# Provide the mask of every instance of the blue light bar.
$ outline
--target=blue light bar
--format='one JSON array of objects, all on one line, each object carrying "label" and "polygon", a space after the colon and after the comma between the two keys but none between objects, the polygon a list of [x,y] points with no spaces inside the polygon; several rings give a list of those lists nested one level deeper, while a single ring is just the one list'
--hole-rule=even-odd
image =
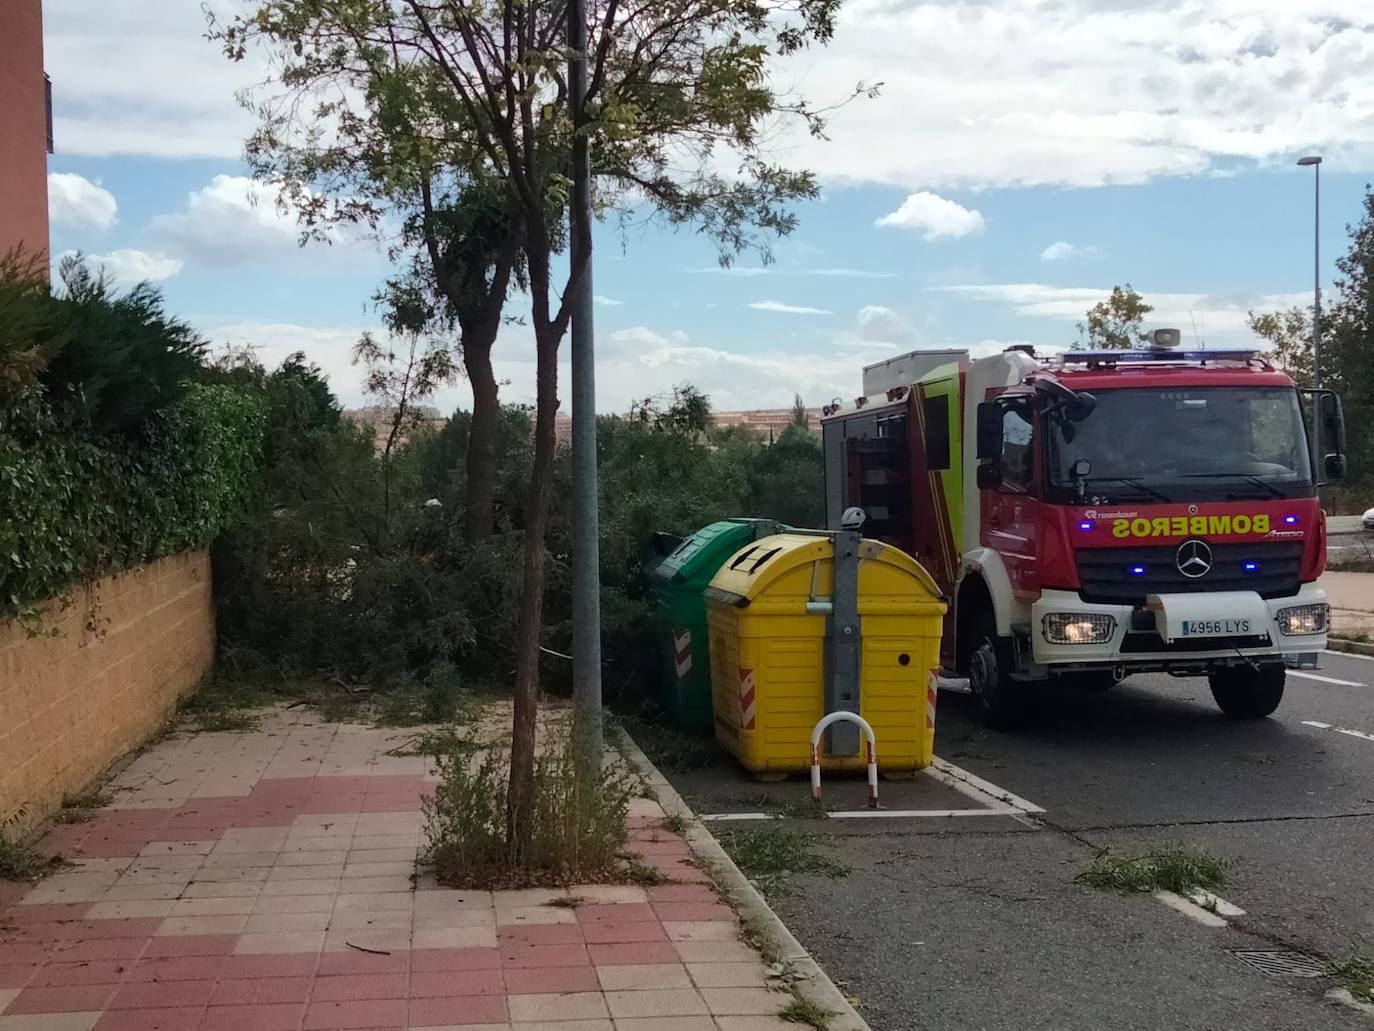
[{"label": "blue light bar", "polygon": [[1103,363],[1130,364],[1182,362],[1233,361],[1247,361],[1255,358],[1261,353],[1253,349],[1237,349],[1176,351],[1160,349],[1152,350],[1094,351],[1068,351],[1059,356],[1063,364],[1080,364]]},{"label": "blue light bar", "polygon": [[1260,569],[1260,563],[1253,561],[1249,561],[1244,563],[1243,567],[1246,572],[1254,572]]},{"label": "blue light bar", "polygon": [[1146,567],[1142,565],[1137,565],[1130,568],[1130,574],[1138,576],[1145,575],[1146,571]]}]

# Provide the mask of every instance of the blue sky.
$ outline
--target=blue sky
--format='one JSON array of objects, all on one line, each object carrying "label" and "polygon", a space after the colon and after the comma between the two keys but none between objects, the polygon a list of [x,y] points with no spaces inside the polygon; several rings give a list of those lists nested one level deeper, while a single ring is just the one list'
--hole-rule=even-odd
[{"label": "blue sky", "polygon": [[[692,234],[605,225],[597,237],[596,294],[601,408],[622,411],[630,400],[694,381],[722,408],[779,406],[799,390],[812,405],[857,392],[861,364],[910,348],[966,346],[985,353],[1015,341],[1060,347],[1075,339],[1074,320],[1115,283],[1129,281],[1159,308],[1156,321],[1213,344],[1245,340],[1245,311],[1307,302],[1312,284],[1312,181],[1291,162],[1308,149],[1323,152],[1323,270],[1328,279],[1374,163],[1374,13],[1348,0],[1059,0],[905,3],[857,0],[847,6],[831,49],[776,68],[777,78],[816,98],[840,95],[856,78],[884,81],[881,98],[854,102],[832,118],[829,143],[780,133],[776,157],[818,171],[824,198],[799,207],[800,229],[775,245],[771,267],[745,255],[729,272],[717,269],[713,247]],[[389,267],[374,245],[357,241],[299,250],[291,220],[274,210],[271,191],[249,182],[237,153],[251,123],[232,97],[261,70],[226,64],[206,41],[197,0],[111,0],[95,9],[85,0],[46,0],[48,68],[55,85],[57,154],[50,159],[54,254],[77,249],[102,257],[118,277],[156,279],[173,307],[217,343],[253,344],[269,362],[301,348],[326,369],[338,394],[356,404],[361,377],[347,359],[352,340],[378,322],[367,302]],[[530,342],[517,326],[497,343],[498,368],[510,400],[527,400],[533,380]],[[448,408],[466,396],[461,382],[440,398]]]}]

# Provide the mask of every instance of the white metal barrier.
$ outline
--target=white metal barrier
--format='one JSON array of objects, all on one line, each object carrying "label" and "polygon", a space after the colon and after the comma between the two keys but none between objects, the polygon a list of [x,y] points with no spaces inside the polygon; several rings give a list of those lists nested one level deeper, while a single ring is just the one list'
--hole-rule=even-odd
[{"label": "white metal barrier", "polygon": [[820,741],[825,730],[832,724],[838,722],[848,722],[857,724],[867,738],[867,774],[869,793],[869,808],[878,809],[877,781],[878,772],[875,734],[870,724],[862,717],[855,713],[846,711],[835,711],[824,716],[813,729],[811,736],[811,781],[814,801],[820,802],[822,796],[820,758]]}]

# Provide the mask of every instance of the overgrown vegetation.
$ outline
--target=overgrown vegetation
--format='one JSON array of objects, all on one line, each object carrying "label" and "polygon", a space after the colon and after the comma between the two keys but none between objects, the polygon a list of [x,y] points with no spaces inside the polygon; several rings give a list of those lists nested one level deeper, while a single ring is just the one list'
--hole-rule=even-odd
[{"label": "overgrown vegetation", "polygon": [[1351,952],[1331,963],[1331,973],[1351,994],[1354,999],[1362,1003],[1369,1004],[1374,1003],[1374,959],[1362,952]]},{"label": "overgrown vegetation", "polygon": [[803,831],[775,825],[759,829],[730,831],[717,835],[722,846],[745,875],[756,881],[765,893],[779,894],[786,891],[786,879],[792,874],[811,874],[835,879],[847,876],[851,870],[849,865],[838,859],[815,852],[816,836]]},{"label": "overgrown vegetation", "polygon": [[806,999],[797,996],[778,1013],[779,1019],[791,1023],[803,1024],[824,1031],[828,1026],[829,1020],[833,1013]]},{"label": "overgrown vegetation", "polygon": [[474,755],[475,743],[445,748],[436,754],[440,780],[433,797],[424,803],[429,849],[426,857],[441,884],[472,888],[544,886],[624,880],[630,877],[620,856],[627,840],[626,813],[636,785],[620,763],[605,767],[599,785],[582,784],[576,776],[571,736],[564,727],[551,732],[543,753],[536,758],[532,801],[534,817],[528,836],[516,838],[509,835],[509,755],[504,747],[482,748]]},{"label": "overgrown vegetation", "polygon": [[95,816],[96,811],[107,806],[112,802],[112,798],[100,790],[94,790],[75,795],[65,796],[62,801],[61,808],[54,818],[56,823],[75,824],[87,822]]},{"label": "overgrown vegetation", "polygon": [[81,583],[207,543],[249,511],[259,475],[264,410],[259,396],[226,385],[203,382],[200,365],[203,346],[189,328],[164,313],[159,293],[145,286],[121,295],[75,260],[64,262],[65,289],[52,290],[24,258],[0,259],[0,512],[0,617],[35,616],[35,607]]},{"label": "overgrown vegetation", "polygon": [[1186,896],[1199,889],[1210,891],[1222,887],[1226,880],[1227,861],[1201,846],[1178,844],[1141,854],[1122,853],[1106,847],[1095,856],[1089,868],[1078,875],[1076,880],[1094,887],[1129,892],[1150,892],[1163,890]]},{"label": "overgrown vegetation", "polygon": [[21,881],[37,881],[55,872],[68,864],[64,857],[43,854],[33,841],[22,836],[16,829],[26,814],[23,808],[0,821],[0,880]]}]

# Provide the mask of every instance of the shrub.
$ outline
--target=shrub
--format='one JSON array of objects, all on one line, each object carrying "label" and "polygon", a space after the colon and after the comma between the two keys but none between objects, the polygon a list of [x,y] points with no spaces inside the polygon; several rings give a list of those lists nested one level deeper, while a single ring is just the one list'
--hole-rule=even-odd
[{"label": "shrub", "polygon": [[590,792],[577,775],[570,735],[560,731],[536,760],[531,835],[517,848],[507,837],[509,755],[504,748],[492,747],[475,757],[468,741],[449,742],[436,755],[440,780],[433,797],[424,802],[430,849],[427,856],[440,883],[458,887],[563,885],[624,879],[626,872],[619,857],[627,838],[626,813],[636,789],[620,763],[604,768],[600,784]]}]

